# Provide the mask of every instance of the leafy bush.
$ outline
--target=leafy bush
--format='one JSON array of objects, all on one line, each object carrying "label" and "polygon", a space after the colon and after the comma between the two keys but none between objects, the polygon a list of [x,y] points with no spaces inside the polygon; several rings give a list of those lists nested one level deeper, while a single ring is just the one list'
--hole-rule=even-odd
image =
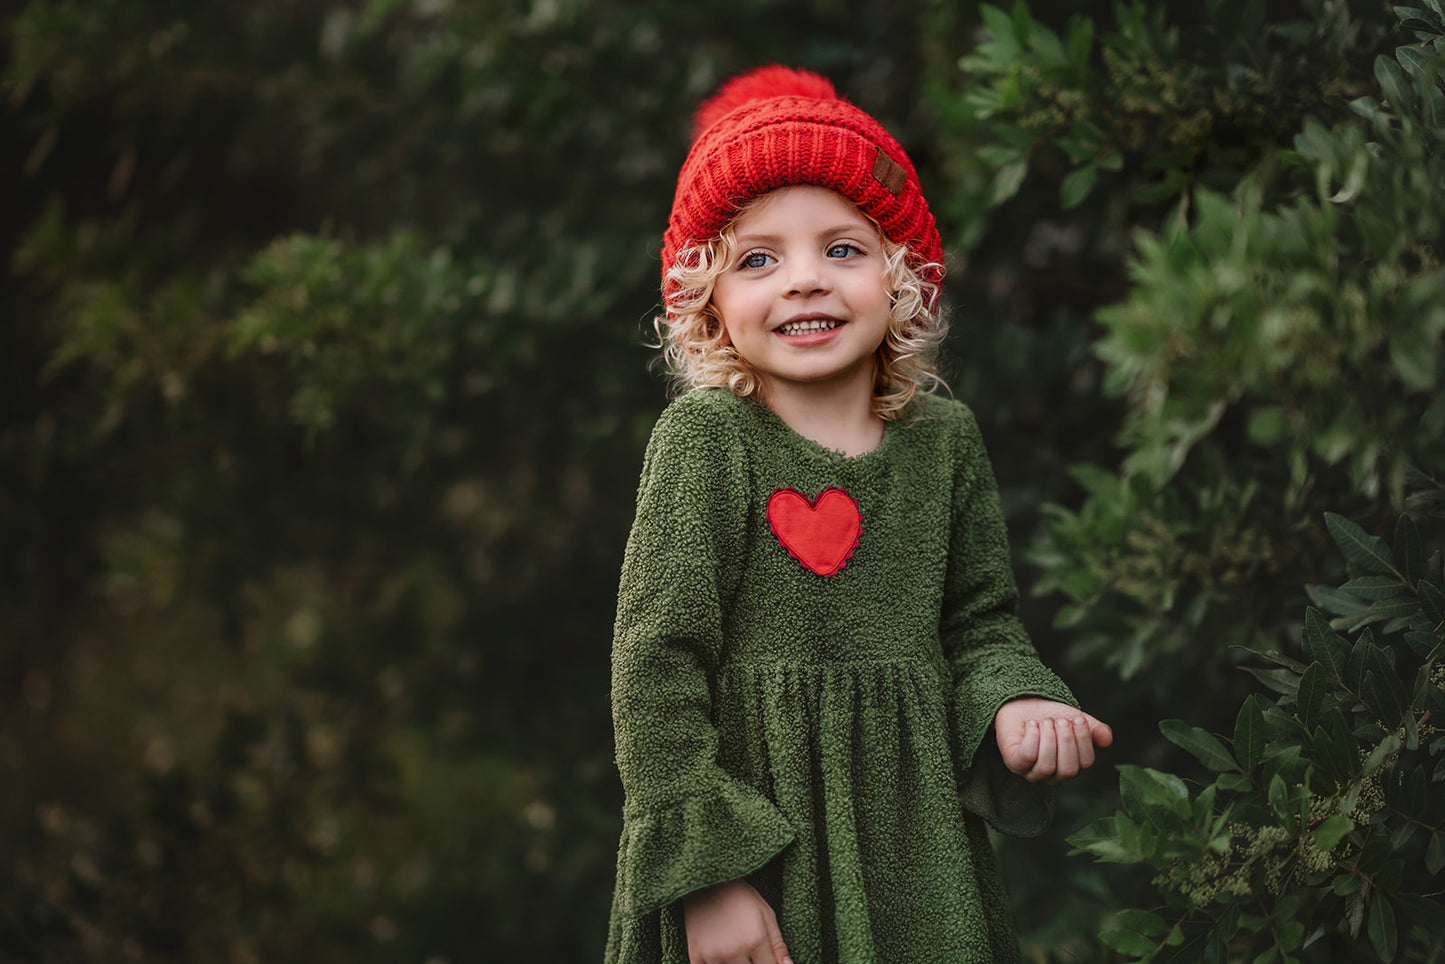
[{"label": "leafy bush", "polygon": [[[1017,6],[1012,16],[984,8],[992,39],[963,65],[988,83],[971,96],[976,112],[999,142],[989,145],[1003,185],[1060,151],[1073,166],[1064,179],[1064,204],[1083,203],[1101,172],[1117,168],[1131,212],[1147,214],[1149,200],[1172,199],[1155,230],[1134,232],[1127,298],[1098,310],[1094,353],[1106,366],[1104,390],[1124,400],[1121,472],[1078,471],[1088,497],[1082,510],[1050,509],[1048,541],[1032,558],[1045,569],[1037,591],[1063,590],[1074,603],[1060,612],[1061,625],[1078,635],[1078,656],[1130,676],[1167,654],[1188,656],[1178,669],[1214,655],[1189,644],[1202,636],[1226,648],[1277,631],[1268,614],[1275,601],[1251,591],[1294,572],[1314,577],[1320,548],[1296,523],[1330,507],[1384,499],[1399,506],[1411,461],[1434,473],[1445,467],[1440,440],[1445,434],[1445,284],[1435,247],[1445,223],[1445,87],[1445,20],[1436,9],[1398,8],[1402,26],[1389,55],[1377,57],[1367,93],[1350,73],[1301,101],[1329,121],[1306,117],[1292,133],[1267,123],[1273,93],[1298,81],[1294,59],[1276,53],[1266,74],[1235,68],[1257,41],[1225,24],[1227,5],[1210,4],[1212,36],[1235,38],[1213,66],[1175,58],[1182,42],[1160,7],[1150,14],[1139,4],[1120,8],[1118,31],[1096,39],[1091,21],[1076,17],[1063,40]],[[1359,53],[1362,26],[1335,4],[1330,15],[1264,30],[1278,44],[1345,62]],[[1179,147],[1186,103],[1204,116],[1199,149]],[[1227,123],[1249,149],[1208,151]]]},{"label": "leafy bush", "polygon": [[25,0],[0,11],[0,175],[9,190],[0,213],[0,545],[0,836],[12,844],[0,888],[0,959],[7,961],[348,961],[583,960],[601,951],[614,869],[621,795],[612,762],[605,674],[617,576],[647,431],[665,400],[640,324],[657,304],[657,247],[694,106],[723,77],[760,61],[786,59],[819,68],[901,132],[916,100],[918,23],[898,4],[689,5],[582,0],[510,5],[391,0],[193,4],[119,0]]},{"label": "leafy bush", "polygon": [[[1004,278],[1020,285],[1059,280],[1096,301],[1087,357],[1075,365],[1119,405],[1114,451],[1072,466],[1073,501],[1046,506],[1042,534],[1024,553],[1039,571],[1032,588],[1052,615],[1070,678],[1088,688],[1091,709],[1116,722],[1132,773],[1183,767],[1180,747],[1153,734],[1160,716],[1185,716],[1193,726],[1227,731],[1253,680],[1237,670],[1292,636],[1306,585],[1343,582],[1321,515],[1332,510],[1373,526],[1407,508],[1406,491],[1445,477],[1445,282],[1436,248],[1445,222],[1441,70],[1445,20],[1438,2],[1399,8],[1352,2],[1211,2],[1196,5],[1118,4],[1111,17],[1018,3],[1010,11],[983,6],[979,44],[958,65],[963,82],[941,114],[944,136],[959,157],[975,150],[954,205],[977,214],[975,261],[990,259],[993,223],[1035,225],[1020,243],[1033,271]],[[1157,898],[1141,863],[1068,866],[1068,900],[1026,887],[1017,906],[1049,905],[1024,945],[1041,962],[1106,954],[1074,936],[1089,920]],[[1100,813],[1087,790],[1061,795],[1061,823],[1078,827]],[[1043,859],[1026,844],[1004,844],[1005,865]],[[1098,686],[1100,670],[1128,685]]]},{"label": "leafy bush", "polygon": [[1392,546],[1340,516],[1328,515],[1327,526],[1357,575],[1337,589],[1311,588],[1319,607],[1307,609],[1301,659],[1279,652],[1268,654],[1271,666],[1250,671],[1279,696],[1252,694],[1242,703],[1230,740],[1178,719],[1163,722],[1160,731],[1217,775],[1195,788],[1174,774],[1139,766],[1119,767],[1124,809],[1069,838],[1082,851],[1104,861],[1146,864],[1166,905],[1160,909],[1124,911],[1102,939],[1132,960],[1227,961],[1249,959],[1259,962],[1436,960],[1445,937],[1445,909],[1439,901],[1438,876],[1445,864],[1445,705],[1445,557],[1438,549],[1426,559],[1415,522],[1401,515]]}]

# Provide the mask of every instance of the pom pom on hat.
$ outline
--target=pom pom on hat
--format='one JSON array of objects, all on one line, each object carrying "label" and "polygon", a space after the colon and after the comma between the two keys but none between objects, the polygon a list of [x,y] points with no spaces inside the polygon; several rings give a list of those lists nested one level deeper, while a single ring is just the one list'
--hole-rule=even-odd
[{"label": "pom pom on hat", "polygon": [[779,65],[772,65],[759,68],[736,77],[724,84],[715,95],[700,106],[694,116],[693,136],[694,142],[710,127],[731,111],[752,102],[786,96],[794,96],[828,100],[839,99],[831,82],[820,75]]},{"label": "pom pom on hat", "polygon": [[823,186],[843,195],[878,224],[887,238],[907,248],[907,263],[929,281],[941,281],[943,256],[940,237],[913,167],[900,145],[874,118],[839,96],[830,81],[816,74],[772,64],[735,77],[701,105],[694,118],[694,142],[680,173],[662,251],[664,302],[670,301],[676,287],[665,278],[682,248],[714,239],[746,202],[781,187],[802,184]]}]

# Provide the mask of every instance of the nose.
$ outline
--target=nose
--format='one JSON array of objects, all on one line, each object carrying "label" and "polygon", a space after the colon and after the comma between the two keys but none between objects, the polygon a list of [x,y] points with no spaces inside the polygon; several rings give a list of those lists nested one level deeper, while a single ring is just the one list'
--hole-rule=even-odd
[{"label": "nose", "polygon": [[826,271],[822,259],[816,256],[795,257],[789,259],[788,268],[787,291],[790,296],[809,296],[827,290]]}]

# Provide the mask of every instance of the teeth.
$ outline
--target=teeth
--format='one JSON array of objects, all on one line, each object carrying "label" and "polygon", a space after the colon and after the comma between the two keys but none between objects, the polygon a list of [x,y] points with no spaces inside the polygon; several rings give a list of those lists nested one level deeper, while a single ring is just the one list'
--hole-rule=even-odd
[{"label": "teeth", "polygon": [[781,334],[790,335],[809,333],[832,330],[841,323],[836,320],[809,320],[784,324],[777,329]]}]

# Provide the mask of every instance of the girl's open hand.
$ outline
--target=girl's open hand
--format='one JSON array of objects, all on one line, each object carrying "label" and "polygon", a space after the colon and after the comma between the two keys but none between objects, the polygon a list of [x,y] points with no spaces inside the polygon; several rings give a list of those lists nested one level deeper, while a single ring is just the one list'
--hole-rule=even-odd
[{"label": "girl's open hand", "polygon": [[1023,698],[1006,702],[996,713],[994,724],[998,746],[1007,769],[1033,782],[1057,783],[1074,776],[1095,763],[1095,747],[1108,747],[1112,742],[1112,731],[1110,727],[1086,713],[1059,702],[1037,698]]},{"label": "girl's open hand", "polygon": [[746,880],[736,880],[695,892],[684,899],[684,917],[690,964],[791,964],[773,909]]}]

